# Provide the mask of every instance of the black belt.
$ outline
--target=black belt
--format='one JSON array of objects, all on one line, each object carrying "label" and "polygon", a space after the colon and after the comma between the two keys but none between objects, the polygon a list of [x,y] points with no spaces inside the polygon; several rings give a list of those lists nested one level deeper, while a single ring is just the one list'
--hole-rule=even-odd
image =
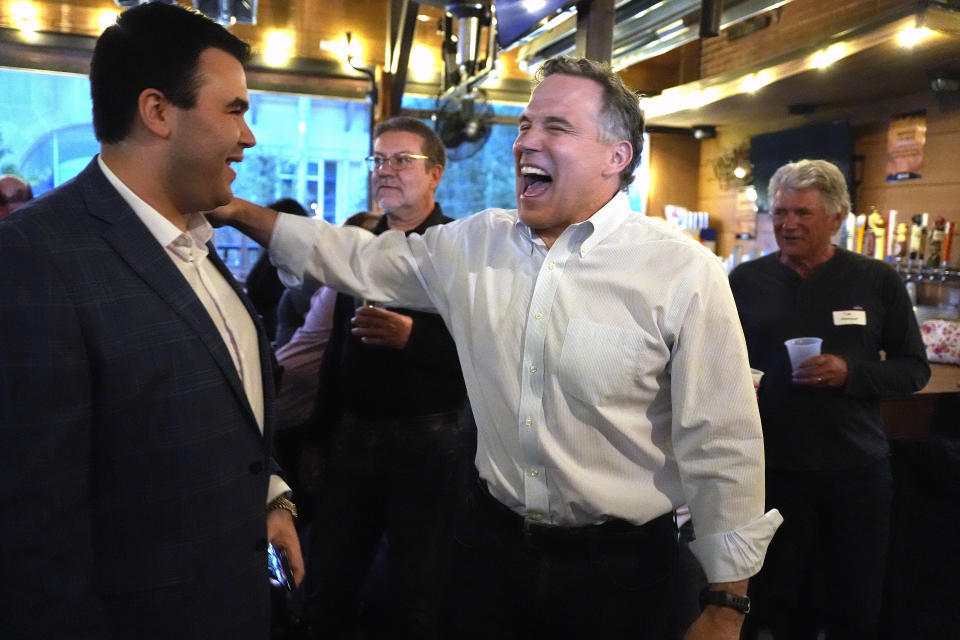
[{"label": "black belt", "polygon": [[517,530],[522,536],[526,545],[533,548],[566,547],[588,544],[624,544],[635,545],[661,534],[675,536],[676,532],[674,513],[669,512],[641,525],[635,524],[619,518],[611,518],[601,523],[577,526],[562,526],[545,524],[518,514],[500,502],[490,494],[484,481],[478,478],[475,491],[478,495],[480,500],[498,519]]}]

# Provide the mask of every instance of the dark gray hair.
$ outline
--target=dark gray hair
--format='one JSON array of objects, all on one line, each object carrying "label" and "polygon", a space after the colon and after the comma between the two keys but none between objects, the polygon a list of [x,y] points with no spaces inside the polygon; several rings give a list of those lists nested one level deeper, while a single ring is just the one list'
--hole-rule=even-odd
[{"label": "dark gray hair", "polygon": [[845,177],[838,167],[829,161],[817,159],[804,159],[799,161],[781,166],[770,179],[768,190],[769,202],[773,202],[777,192],[783,189],[816,189],[821,193],[824,209],[828,215],[845,215],[850,211],[851,202]]},{"label": "dark gray hair", "polygon": [[633,174],[640,161],[643,143],[644,117],[638,98],[623,82],[621,78],[605,64],[585,58],[575,58],[563,55],[546,60],[537,73],[537,84],[550,75],[559,74],[587,78],[599,84],[603,88],[604,106],[599,115],[598,120],[603,141],[611,143],[626,139],[631,145],[633,155],[629,164],[620,172],[620,190],[626,190],[633,180]]}]

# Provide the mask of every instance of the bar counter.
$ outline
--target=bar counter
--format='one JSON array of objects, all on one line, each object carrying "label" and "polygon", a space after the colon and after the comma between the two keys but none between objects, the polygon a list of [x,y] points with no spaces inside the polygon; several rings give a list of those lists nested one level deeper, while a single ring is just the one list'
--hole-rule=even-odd
[{"label": "bar counter", "polygon": [[881,404],[888,437],[892,438],[937,435],[955,436],[960,435],[960,366],[954,365],[931,363],[931,378],[926,386],[914,395],[884,399]]}]

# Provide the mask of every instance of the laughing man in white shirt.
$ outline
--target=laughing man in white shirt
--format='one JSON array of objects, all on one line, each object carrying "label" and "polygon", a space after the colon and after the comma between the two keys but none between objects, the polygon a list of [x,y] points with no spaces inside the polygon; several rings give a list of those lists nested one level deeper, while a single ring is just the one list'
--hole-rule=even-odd
[{"label": "laughing man in white shirt", "polygon": [[710,584],[702,598],[703,612],[687,632],[687,639],[736,639],[747,608],[746,581],[760,569],[769,542],[782,518],[775,510],[764,514],[763,453],[761,430],[742,332],[723,269],[707,250],[685,236],[630,211],[625,192],[640,156],[644,118],[635,98],[616,75],[593,61],[560,57],[544,63],[540,81],[520,119],[514,150],[518,210],[491,209],[416,236],[391,231],[377,236],[235,202],[215,214],[265,245],[288,283],[317,281],[368,298],[435,311],[443,316],[456,342],[478,428],[477,483],[465,497],[460,529],[461,555],[456,571],[453,637],[511,638],[536,632],[562,637],[664,638],[677,554],[673,509],[689,502],[698,537],[691,545]]}]

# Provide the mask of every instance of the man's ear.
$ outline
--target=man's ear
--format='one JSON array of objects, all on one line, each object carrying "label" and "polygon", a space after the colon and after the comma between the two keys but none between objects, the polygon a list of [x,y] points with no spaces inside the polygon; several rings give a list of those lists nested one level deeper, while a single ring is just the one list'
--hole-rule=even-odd
[{"label": "man's ear", "polygon": [[147,88],[141,92],[138,98],[138,113],[140,120],[145,128],[158,137],[167,138],[172,132],[172,105],[163,93],[157,89]]},{"label": "man's ear", "polygon": [[430,175],[433,188],[436,189],[440,182],[444,171],[444,165],[436,164],[428,170],[428,174]]},{"label": "man's ear", "polygon": [[633,149],[631,144],[627,140],[622,140],[611,145],[608,165],[604,174],[607,175],[617,175],[626,167],[627,167],[633,158]]},{"label": "man's ear", "polygon": [[833,230],[831,235],[838,233],[843,226],[845,221],[846,215],[842,213],[837,214],[836,220],[832,227]]}]

